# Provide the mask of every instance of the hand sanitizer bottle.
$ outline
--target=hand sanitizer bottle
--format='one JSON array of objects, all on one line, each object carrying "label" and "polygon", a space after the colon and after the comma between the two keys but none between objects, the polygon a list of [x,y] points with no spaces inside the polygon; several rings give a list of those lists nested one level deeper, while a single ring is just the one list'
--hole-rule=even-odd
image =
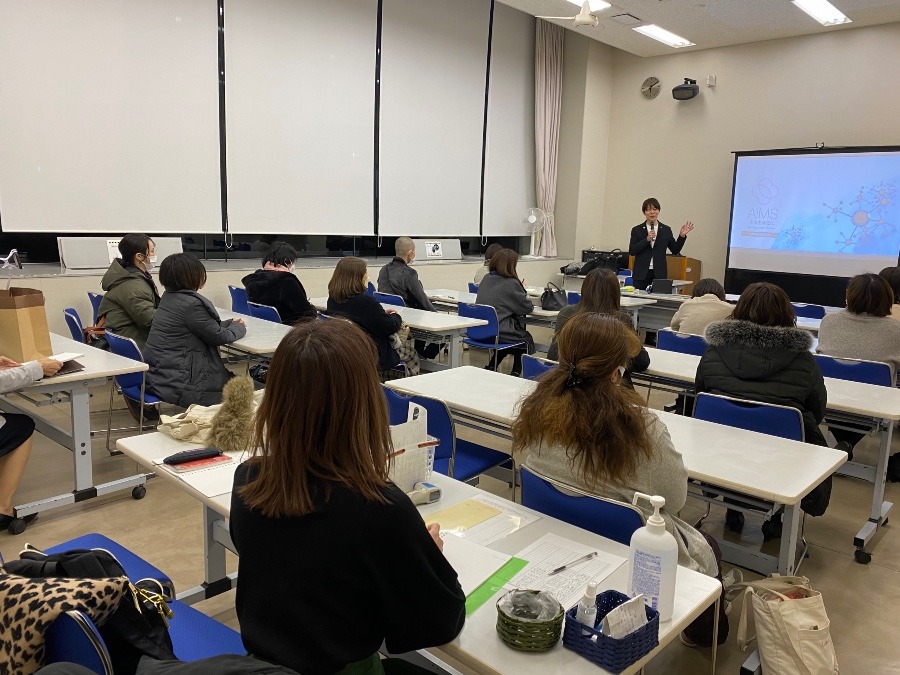
[{"label": "hand sanitizer bottle", "polygon": [[[589,582],[585,592],[577,607],[576,617],[577,621],[592,628],[595,627],[597,612],[596,598],[598,584],[595,582]],[[582,631],[582,635],[593,635],[586,631]]]},{"label": "hand sanitizer bottle", "polygon": [[647,519],[646,526],[635,531],[630,542],[630,583],[629,594],[633,597],[643,593],[647,605],[659,612],[661,622],[669,621],[672,616],[674,601],[675,580],[678,556],[678,548],[676,540],[665,528],[665,522],[660,514],[660,510],[665,504],[665,499],[660,496],[651,496],[636,492],[633,499],[635,505],[640,498],[650,502],[654,508],[654,514]]}]

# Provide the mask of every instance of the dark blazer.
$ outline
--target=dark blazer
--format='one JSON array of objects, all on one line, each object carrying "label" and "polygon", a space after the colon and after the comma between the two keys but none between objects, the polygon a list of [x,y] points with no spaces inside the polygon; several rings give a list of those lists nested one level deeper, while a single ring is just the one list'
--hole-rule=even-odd
[{"label": "dark blazer", "polygon": [[380,304],[372,297],[363,292],[349,298],[341,304],[329,297],[327,303],[328,313],[348,318],[362,328],[373,340],[378,351],[379,369],[383,371],[391,370],[402,360],[391,345],[390,337],[400,329],[402,324],[402,319],[399,314],[388,314]]},{"label": "dark blazer", "polygon": [[527,293],[519,280],[501,276],[492,271],[483,278],[479,285],[475,303],[493,306],[496,310],[499,326],[499,336],[500,342],[509,343],[524,341],[528,344],[528,353],[534,353],[534,342],[532,337],[526,329],[526,316],[534,311],[534,304],[528,298]]},{"label": "dark blazer", "polygon": [[317,311],[309,302],[303,285],[293,273],[286,271],[260,269],[242,279],[249,301],[256,303],[276,307],[283,324],[292,325],[300,319],[313,317],[317,316]]},{"label": "dark blazer", "polygon": [[657,236],[655,244],[652,248],[647,240],[648,230],[646,221],[632,228],[629,246],[629,254],[635,257],[633,273],[633,279],[646,279],[652,258],[655,278],[667,278],[667,270],[666,249],[675,255],[679,254],[686,241],[686,237],[675,237],[671,228],[661,222],[657,222]]},{"label": "dark blazer", "polygon": [[411,267],[401,257],[394,257],[391,262],[387,264],[380,270],[377,281],[377,292],[397,295],[401,296],[408,307],[430,311],[437,311],[426,295],[421,282],[416,271]]},{"label": "dark blazer", "polygon": [[246,327],[229,319],[222,321],[210,301],[195,291],[165,292],[157,309],[143,353],[149,368],[146,381],[149,389],[166,402],[185,407],[191,404],[213,405],[222,402],[222,390],[230,375],[219,354],[218,347],[233,342],[246,334]]}]

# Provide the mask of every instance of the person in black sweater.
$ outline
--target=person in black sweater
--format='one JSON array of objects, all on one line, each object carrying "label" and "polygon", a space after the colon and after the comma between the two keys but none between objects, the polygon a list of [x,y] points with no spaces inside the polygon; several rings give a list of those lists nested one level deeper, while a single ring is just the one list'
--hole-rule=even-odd
[{"label": "person in black sweater", "polygon": [[391,446],[386,402],[379,383],[373,347],[360,328],[347,321],[316,321],[297,324],[279,344],[269,367],[266,391],[257,413],[254,430],[254,456],[238,467],[235,476],[230,517],[231,536],[240,558],[236,608],[244,644],[250,654],[308,675],[338,672],[349,666],[356,672],[391,672],[390,661],[380,662],[377,652],[383,641],[391,652],[399,653],[447,643],[457,637],[465,622],[465,598],[454,569],[443,555],[438,525],[427,526],[407,496],[388,480]]},{"label": "person in black sweater", "polygon": [[247,292],[248,301],[277,308],[283,324],[292,325],[298,320],[315,317],[318,311],[309,303],[304,287],[294,273],[294,265],[297,255],[295,249],[285,242],[275,241],[267,251],[262,260],[262,268],[243,278],[242,282]]},{"label": "person in black sweater", "polygon": [[386,310],[372,297],[365,293],[368,283],[368,274],[365,261],[356,257],[344,257],[339,260],[328,286],[329,295],[327,303],[327,313],[345,317],[359,325],[374,342],[377,348],[379,369],[385,374],[397,369],[398,364],[404,365],[407,375],[419,375],[420,366],[416,350],[407,342],[408,330],[403,325],[401,316],[392,310]]}]

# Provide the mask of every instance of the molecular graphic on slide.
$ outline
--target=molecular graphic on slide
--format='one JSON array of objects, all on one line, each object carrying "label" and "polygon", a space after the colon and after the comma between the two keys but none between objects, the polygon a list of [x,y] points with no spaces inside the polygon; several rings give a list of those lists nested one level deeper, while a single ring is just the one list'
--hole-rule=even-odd
[{"label": "molecular graphic on slide", "polygon": [[861,187],[854,200],[850,202],[846,211],[842,200],[837,206],[822,204],[831,211],[826,217],[836,223],[848,219],[847,225],[852,227],[847,235],[842,229],[839,234],[841,238],[835,241],[839,251],[844,251],[856,245],[867,241],[880,230],[886,235],[895,232],[896,226],[887,219],[889,208],[894,205],[897,189],[895,185],[887,184],[882,181],[877,186]]}]

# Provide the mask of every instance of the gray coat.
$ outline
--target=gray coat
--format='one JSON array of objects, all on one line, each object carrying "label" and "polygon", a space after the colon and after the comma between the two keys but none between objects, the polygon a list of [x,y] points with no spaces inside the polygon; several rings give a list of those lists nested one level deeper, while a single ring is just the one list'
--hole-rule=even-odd
[{"label": "gray coat", "polygon": [[501,342],[513,342],[526,341],[529,345],[528,352],[533,354],[534,348],[533,338],[526,329],[526,316],[534,311],[534,304],[528,299],[526,291],[518,279],[503,277],[495,273],[490,273],[484,277],[479,285],[476,300],[477,304],[490,305],[496,309],[498,317]]},{"label": "gray coat", "polygon": [[210,301],[196,292],[184,290],[164,293],[156,313],[143,353],[149,368],[147,383],[150,390],[166,402],[185,407],[191,404],[212,405],[221,402],[223,388],[230,376],[218,352],[218,347],[232,342],[246,335],[246,327],[229,319],[222,321]]}]

